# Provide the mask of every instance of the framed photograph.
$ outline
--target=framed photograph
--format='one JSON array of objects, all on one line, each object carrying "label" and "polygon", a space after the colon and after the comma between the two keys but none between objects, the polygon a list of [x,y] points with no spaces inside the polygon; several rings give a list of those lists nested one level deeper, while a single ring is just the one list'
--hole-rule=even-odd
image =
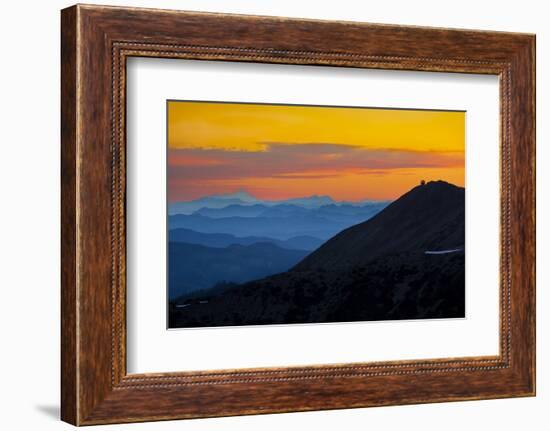
[{"label": "framed photograph", "polygon": [[[167,105],[168,139],[167,161],[168,231],[168,328],[219,327],[377,321],[465,317],[465,165],[464,160],[465,112],[404,109],[213,102],[169,100]],[[424,180],[434,176],[445,180]]]},{"label": "framed photograph", "polygon": [[535,395],[535,36],[528,34],[430,28],[81,5],[62,10],[62,382],[61,419],[76,425],[84,425],[527,396]]}]

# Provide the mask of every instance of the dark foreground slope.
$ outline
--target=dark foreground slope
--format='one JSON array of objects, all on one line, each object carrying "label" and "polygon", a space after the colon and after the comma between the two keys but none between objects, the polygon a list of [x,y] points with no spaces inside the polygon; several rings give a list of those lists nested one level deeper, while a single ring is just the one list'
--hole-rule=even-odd
[{"label": "dark foreground slope", "polygon": [[[444,182],[431,182],[415,188],[397,200],[369,221],[348,228],[331,239],[289,271],[262,279],[239,285],[227,286],[222,290],[207,292],[199,298],[181,298],[170,303],[169,318],[170,327],[188,327],[387,320],[464,317],[464,189]],[[442,254],[426,254],[425,251],[442,251],[462,249]]]},{"label": "dark foreground slope", "polygon": [[450,249],[464,245],[465,197],[464,189],[442,181],[434,181],[414,188],[387,207],[376,216],[365,222],[349,227],[335,236],[297,265],[296,270],[305,270],[315,268],[323,268],[327,270],[365,263],[377,257],[389,254],[414,252],[436,249]]}]

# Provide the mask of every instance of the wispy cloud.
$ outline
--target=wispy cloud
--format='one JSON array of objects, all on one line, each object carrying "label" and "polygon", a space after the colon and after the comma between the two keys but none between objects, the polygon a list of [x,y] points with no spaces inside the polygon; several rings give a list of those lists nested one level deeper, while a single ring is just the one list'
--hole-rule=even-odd
[{"label": "wispy cloud", "polygon": [[168,172],[169,180],[190,180],[194,181],[269,177],[282,179],[287,178],[323,178],[334,177],[347,173],[381,175],[394,169],[415,168],[446,168],[464,165],[464,154],[460,152],[442,152],[375,149],[352,145],[329,143],[306,143],[262,142],[263,151],[230,151],[218,149],[169,149],[168,158]]}]

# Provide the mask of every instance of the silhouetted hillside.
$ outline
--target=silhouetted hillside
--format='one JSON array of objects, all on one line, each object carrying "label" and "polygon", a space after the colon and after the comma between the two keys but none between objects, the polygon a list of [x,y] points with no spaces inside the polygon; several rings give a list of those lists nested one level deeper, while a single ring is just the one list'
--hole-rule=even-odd
[{"label": "silhouetted hillside", "polygon": [[[320,269],[300,272],[291,271],[240,285],[231,285],[187,297],[182,297],[170,303],[169,322],[170,327],[191,327],[336,322],[440,318],[452,318],[465,317],[465,289],[464,252],[444,255],[427,255],[419,253],[386,257],[363,266],[357,266],[347,271],[327,271]],[[188,305],[181,309],[177,306]]]},{"label": "silhouetted hillside", "polygon": [[465,202],[465,189],[442,181],[437,181],[418,186],[414,188],[367,221],[347,228],[326,242],[294,268],[299,271],[316,268],[330,269],[345,266],[363,264],[377,257],[389,254],[423,251],[433,249],[450,249],[464,246]]}]

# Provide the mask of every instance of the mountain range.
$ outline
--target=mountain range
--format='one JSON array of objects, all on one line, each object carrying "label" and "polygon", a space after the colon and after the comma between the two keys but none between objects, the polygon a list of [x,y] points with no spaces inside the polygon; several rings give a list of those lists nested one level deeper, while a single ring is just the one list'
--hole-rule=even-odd
[{"label": "mountain range", "polygon": [[197,214],[190,215],[179,215],[169,216],[170,233],[175,229],[183,228],[203,233],[223,233],[241,237],[250,236],[263,236],[278,240],[286,240],[296,236],[311,236],[325,241],[351,224],[343,222],[336,221],[313,215],[298,217],[226,217],[214,219]]},{"label": "mountain range", "polygon": [[355,206],[348,204],[337,205],[333,204],[314,208],[301,207],[295,204],[280,204],[272,206],[267,206],[263,204],[243,205],[232,204],[222,208],[201,208],[190,214],[177,214],[169,216],[169,231],[182,228],[204,233],[223,233],[238,236],[257,236],[268,237],[273,239],[284,240],[297,236],[311,236],[322,240],[326,240],[347,227],[367,220],[387,206],[388,202],[373,202],[360,206]]},{"label": "mountain range", "polygon": [[362,206],[371,203],[378,203],[384,201],[373,201],[367,200],[355,202],[337,201],[328,196],[313,195],[308,197],[294,198],[283,200],[265,200],[259,199],[244,191],[233,193],[207,196],[191,201],[173,202],[168,205],[168,215],[182,214],[189,215],[204,208],[215,209],[225,208],[232,205],[249,206],[260,204],[265,207],[267,207],[286,204],[308,209],[315,209],[327,205],[341,205],[346,204],[351,205]]},{"label": "mountain range", "polygon": [[313,196],[282,201],[264,201],[242,191],[237,193],[204,197],[191,202],[177,203],[170,206],[174,212],[184,212],[170,215],[168,220],[169,258],[169,299],[229,283],[241,283],[286,271],[299,262],[310,252],[321,246],[324,241],[347,227],[370,218],[387,205],[384,201],[368,201],[356,203],[337,202],[327,196]]},{"label": "mountain range", "polygon": [[183,228],[170,230],[170,242],[180,242],[218,248],[224,248],[234,244],[239,245],[249,245],[257,243],[272,243],[284,249],[312,251],[320,246],[324,241],[314,237],[304,235],[300,236],[292,237],[286,240],[277,240],[272,238],[256,236],[238,237],[230,234],[218,233],[203,233]]},{"label": "mountain range", "polygon": [[353,224],[336,233],[316,250],[306,256],[286,271],[245,282],[227,280],[222,287],[176,298],[169,303],[169,327],[229,326],[242,325],[359,321],[464,317],[465,309],[465,222],[465,189],[442,181],[434,181],[414,188],[367,220]]}]

